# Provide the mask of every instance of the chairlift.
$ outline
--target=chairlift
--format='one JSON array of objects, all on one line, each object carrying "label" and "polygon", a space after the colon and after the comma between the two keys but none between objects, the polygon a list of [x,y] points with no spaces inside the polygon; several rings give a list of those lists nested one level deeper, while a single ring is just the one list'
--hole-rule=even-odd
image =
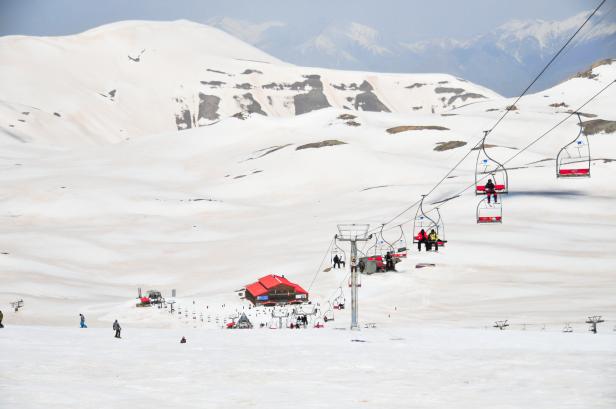
[{"label": "chairlift", "polygon": [[335,319],[333,308],[331,302],[327,302],[329,303],[329,308],[323,314],[323,321],[325,322],[334,321]]},{"label": "chairlift", "polygon": [[491,178],[495,186],[494,190],[496,194],[508,194],[508,174],[503,164],[502,164],[489,156],[485,148],[485,141],[490,131],[484,131],[484,136],[481,142],[481,146],[478,150],[478,154],[475,171],[475,191],[476,195],[486,195],[484,179]]},{"label": "chairlift", "polygon": [[[403,229],[402,224],[398,225],[400,233],[396,240],[390,243],[385,240],[389,247],[389,251],[394,258],[407,258],[407,248],[406,237]],[[385,241],[382,230],[382,228],[381,229],[381,235]]]},{"label": "chairlift", "polygon": [[478,224],[483,224],[502,223],[502,202],[494,203],[488,203],[488,197],[485,197],[478,203],[476,211],[476,220]]},{"label": "chairlift", "polygon": [[590,177],[591,159],[588,136],[584,133],[580,114],[576,112],[579,121],[580,129],[578,134],[575,139],[560,149],[556,159],[556,174],[557,178],[567,178]]},{"label": "chairlift", "polygon": [[337,309],[340,310],[345,309],[345,303],[346,301],[341,287],[339,287],[339,294],[334,298],[333,303],[333,309]]},{"label": "chairlift", "polygon": [[334,261],[333,261],[335,256],[338,255],[340,262],[344,265],[346,265],[346,253],[338,244],[337,240],[337,236],[335,237],[334,238],[334,247],[332,248],[331,257],[331,262],[332,266],[334,265]]},{"label": "chairlift", "polygon": [[426,195],[422,195],[422,198],[417,209],[413,226],[413,244],[419,244],[419,235],[422,229],[427,234],[429,234],[431,230],[435,230],[439,239],[438,242],[438,246],[440,247],[444,246],[447,242],[445,234],[445,229],[443,220],[438,207],[433,208],[427,212],[424,211],[423,206],[423,202]]}]

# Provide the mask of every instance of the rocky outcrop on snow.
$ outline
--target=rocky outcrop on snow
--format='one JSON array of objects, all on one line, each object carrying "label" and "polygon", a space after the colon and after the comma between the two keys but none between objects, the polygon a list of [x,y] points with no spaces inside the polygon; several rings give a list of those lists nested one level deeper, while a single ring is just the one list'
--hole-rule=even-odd
[{"label": "rocky outcrop on snow", "polygon": [[[113,23],[72,37],[6,37],[0,39],[0,56],[3,63],[0,67],[0,92],[3,100],[23,106],[37,106],[41,111],[26,127],[10,129],[26,141],[29,134],[45,135],[51,132],[62,137],[92,141],[118,141],[143,135],[205,126],[231,116],[243,117],[253,114],[281,117],[299,115],[330,107],[355,111],[407,113],[443,113],[469,97],[500,98],[496,93],[448,75],[434,74],[383,74],[354,71],[349,72],[289,65],[219,30],[187,21],[165,22],[132,22]],[[62,116],[63,121],[50,126],[51,115]],[[0,127],[7,129],[18,120],[8,118]],[[359,121],[349,120],[347,126],[359,126]]]}]

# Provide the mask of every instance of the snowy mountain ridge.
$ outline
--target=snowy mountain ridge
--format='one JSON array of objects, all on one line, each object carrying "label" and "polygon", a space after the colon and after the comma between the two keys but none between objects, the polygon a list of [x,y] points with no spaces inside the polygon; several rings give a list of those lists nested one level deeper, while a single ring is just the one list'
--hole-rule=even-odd
[{"label": "snowy mountain ridge", "polygon": [[[590,12],[588,11],[560,20],[510,20],[489,32],[469,38],[432,38],[416,41],[390,34],[387,29],[379,30],[354,21],[343,21],[330,24],[315,33],[300,32],[293,27],[280,23],[270,28],[256,23],[247,22],[225,18],[226,24],[220,24],[220,19],[212,19],[211,24],[231,33],[242,33],[240,27],[260,27],[259,35],[245,40],[287,61],[302,65],[315,61],[322,67],[345,69],[367,69],[386,72],[446,72],[486,86],[502,94],[513,95],[520,92],[532,74],[554,54],[583,22]],[[546,88],[559,82],[596,60],[613,57],[616,49],[616,23],[612,19],[614,8],[610,10],[600,10],[580,33],[560,60],[557,69],[548,71],[536,89]]]},{"label": "snowy mountain ridge", "polygon": [[[0,39],[0,59],[9,62],[0,67],[2,103],[0,107],[1,128],[15,140],[32,141],[32,135],[47,135],[48,140],[117,141],[137,136],[208,125],[230,116],[242,117],[252,114],[276,117],[298,115],[329,107],[353,111],[442,113],[471,102],[486,101],[500,96],[488,89],[445,74],[384,74],[365,72],[350,72],[295,66],[283,62],[217,29],[185,21],[167,22],[116,22],[73,36],[52,38],[6,37]],[[372,33],[357,26],[356,34],[359,41],[369,45]],[[28,112],[29,118],[20,118],[21,112]]]}]

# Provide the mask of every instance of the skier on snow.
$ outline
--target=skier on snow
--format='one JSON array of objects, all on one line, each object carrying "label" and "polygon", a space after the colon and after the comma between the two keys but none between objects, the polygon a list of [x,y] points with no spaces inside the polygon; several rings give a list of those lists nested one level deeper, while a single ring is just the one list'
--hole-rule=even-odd
[{"label": "skier on snow", "polygon": [[79,315],[80,317],[80,328],[87,328],[87,326],[85,322],[85,317],[84,315],[80,313]]},{"label": "skier on snow", "polygon": [[113,327],[112,327],[115,332],[115,338],[121,338],[120,333],[121,335],[121,327],[117,320],[118,319],[116,319],[113,324]]}]

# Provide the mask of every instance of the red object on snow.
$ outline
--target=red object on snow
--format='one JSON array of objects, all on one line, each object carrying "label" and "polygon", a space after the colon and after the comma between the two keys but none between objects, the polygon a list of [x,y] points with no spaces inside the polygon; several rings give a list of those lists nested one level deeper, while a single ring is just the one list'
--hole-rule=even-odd
[{"label": "red object on snow", "polygon": [[235,323],[234,322],[230,322],[226,324],[226,327],[229,329],[231,329],[235,327]]},{"label": "red object on snow", "polygon": [[150,302],[150,298],[146,297],[141,297],[140,300],[141,303],[144,304],[149,304]]}]

